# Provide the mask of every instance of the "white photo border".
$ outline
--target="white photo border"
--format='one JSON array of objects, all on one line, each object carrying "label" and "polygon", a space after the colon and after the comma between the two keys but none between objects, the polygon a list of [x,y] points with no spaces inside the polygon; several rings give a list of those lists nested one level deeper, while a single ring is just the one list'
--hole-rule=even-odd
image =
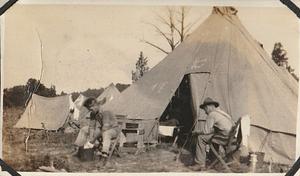
[{"label": "white photo border", "polygon": [[[196,6],[218,6],[257,7],[283,7],[287,8],[284,4],[277,0],[216,0],[212,1],[206,0],[144,0],[80,0],[21,0],[16,3],[22,5],[29,5],[33,4],[46,5],[50,4],[61,5],[72,5],[76,4],[83,5],[119,5],[150,6],[164,6],[168,5],[177,6],[183,5]],[[56,176],[60,175],[67,176],[92,176],[99,175],[103,176],[120,175],[128,175],[137,176],[142,174],[149,176],[167,175],[170,176],[197,175],[200,173],[176,173],[170,172],[166,173],[58,173],[36,172],[18,172],[23,176],[27,176],[31,175],[35,176],[39,175],[48,176]],[[5,13],[0,18],[1,23],[0,27],[1,35],[1,84],[0,113],[1,111],[0,120],[0,128],[2,132],[3,116],[3,77],[4,79],[3,71],[4,41],[5,36],[4,35]],[[240,175],[244,176],[249,175],[283,175],[286,173],[219,173],[201,173],[201,175],[209,176],[212,175]],[[298,96],[297,128],[296,153],[296,160],[300,155],[300,115],[299,111],[300,107],[300,101]],[[0,133],[0,138],[1,142],[0,149],[0,158],[2,158],[2,153],[3,149],[2,144],[2,133]],[[0,175],[9,176],[10,174],[6,172],[0,170]],[[293,2],[299,7],[300,5],[300,1],[296,1],[298,2]],[[298,19],[299,26],[298,31],[300,34],[300,20]],[[298,57],[300,54],[300,48],[299,47],[298,53]],[[298,94],[300,93],[300,89],[298,87]],[[300,47],[300,44],[300,38],[298,43]],[[297,18],[296,14],[294,18]],[[300,62],[297,63],[300,65]]]}]

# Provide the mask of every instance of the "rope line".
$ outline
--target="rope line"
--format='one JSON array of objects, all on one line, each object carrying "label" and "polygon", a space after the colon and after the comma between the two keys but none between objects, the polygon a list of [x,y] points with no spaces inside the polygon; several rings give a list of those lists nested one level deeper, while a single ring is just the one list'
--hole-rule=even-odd
[{"label": "rope line", "polygon": [[[230,96],[230,87],[229,89],[230,81],[230,66],[231,54],[231,50],[232,48],[230,44],[228,59],[227,63],[227,90],[228,96],[227,94],[228,102],[228,111],[229,111],[228,113],[232,115],[231,107]],[[230,35],[229,39],[231,40],[232,36],[232,25],[230,28]]]}]

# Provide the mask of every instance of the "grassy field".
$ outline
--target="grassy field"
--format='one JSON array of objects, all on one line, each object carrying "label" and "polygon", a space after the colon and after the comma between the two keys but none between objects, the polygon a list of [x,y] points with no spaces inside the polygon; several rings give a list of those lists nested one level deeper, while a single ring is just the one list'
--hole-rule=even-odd
[{"label": "grassy field", "polygon": [[[54,166],[54,167],[59,170],[70,172],[193,172],[187,167],[192,161],[192,155],[186,150],[183,151],[179,161],[174,160],[179,149],[172,148],[169,144],[162,144],[146,152],[143,152],[137,155],[129,153],[122,153],[122,157],[113,156],[111,161],[104,167],[102,160],[98,159],[88,162],[81,162],[78,158],[73,156],[75,150],[73,143],[78,133],[49,132],[49,139],[42,130],[31,130],[30,137],[28,141],[28,149],[25,153],[25,139],[28,133],[28,129],[17,129],[13,128],[20,117],[24,110],[23,108],[5,108],[3,118],[3,157],[4,161],[18,171],[40,171],[39,166],[49,166],[52,161]],[[249,168],[246,164],[241,164],[230,168],[235,172],[248,172]],[[279,172],[286,171],[288,167],[279,165],[272,165],[272,172]],[[205,172],[224,172],[223,168],[219,164],[215,168]],[[269,171],[267,163],[265,165],[257,170],[257,172],[267,172]]]}]

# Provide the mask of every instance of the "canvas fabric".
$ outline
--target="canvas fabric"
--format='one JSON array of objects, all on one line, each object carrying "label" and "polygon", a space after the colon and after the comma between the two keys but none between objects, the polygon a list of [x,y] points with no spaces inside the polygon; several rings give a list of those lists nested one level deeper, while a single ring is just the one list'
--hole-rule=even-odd
[{"label": "canvas fabric", "polygon": [[112,83],[97,97],[97,101],[100,101],[104,99],[105,98],[106,98],[106,102],[105,103],[109,102],[115,98],[117,98],[120,94],[119,90],[117,89],[113,83]]},{"label": "canvas fabric", "polygon": [[263,129],[279,137],[266,138],[271,142],[264,144],[271,152],[266,153],[266,160],[271,159],[275,162],[286,164],[294,161],[295,153],[296,127],[298,88],[297,83],[287,71],[277,66],[272,60],[269,55],[250,34],[242,24],[237,16],[237,11],[226,8],[214,8],[213,13],[172,52],[148,72],[140,79],[124,91],[119,97],[104,105],[104,108],[111,110],[117,114],[125,115],[129,118],[136,119],[155,119],[161,116],[182,80],[185,75],[189,75],[192,98],[192,103],[194,119],[199,118],[196,128],[202,128],[205,121],[206,116],[203,110],[199,109],[199,106],[207,96],[217,100],[220,104],[220,108],[232,116],[235,121],[240,117],[247,114],[251,115],[251,133],[249,139],[249,145],[254,150],[258,150],[256,146],[262,143],[262,129]]},{"label": "canvas fabric", "polygon": [[[61,96],[57,97],[51,97],[51,98],[39,96],[40,95],[33,94],[32,97],[27,106],[24,113],[22,114],[20,119],[14,127],[17,128],[27,128],[36,129],[57,130],[63,126],[69,114],[70,110],[70,103],[69,99],[70,95]],[[42,124],[44,124],[44,128],[43,126]]]},{"label": "canvas fabric", "polygon": [[248,143],[249,151],[252,152],[261,152],[265,153],[264,160],[268,162],[285,164],[289,164],[289,165],[295,162],[296,139],[296,135],[295,134],[291,134],[278,132],[272,132],[268,130],[264,129],[260,127],[251,125],[250,130],[250,134]]}]

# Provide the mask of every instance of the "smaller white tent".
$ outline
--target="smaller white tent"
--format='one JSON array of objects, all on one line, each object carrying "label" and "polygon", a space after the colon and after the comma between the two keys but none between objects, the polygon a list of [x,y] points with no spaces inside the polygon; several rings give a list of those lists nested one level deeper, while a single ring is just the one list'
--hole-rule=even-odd
[{"label": "smaller white tent", "polygon": [[104,91],[97,97],[97,101],[100,101],[104,99],[105,97],[106,99],[106,103],[109,102],[120,95],[121,94],[118,89],[117,89],[113,83],[112,83],[107,87],[106,87]]},{"label": "smaller white tent", "polygon": [[[80,120],[81,118],[81,117],[85,116],[88,112],[87,108],[84,107],[83,104],[88,97],[87,97],[82,94],[80,94],[78,98],[71,104],[73,104],[72,106],[74,110],[73,120]],[[117,89],[113,83],[112,83],[107,87],[106,87],[104,91],[95,99],[98,101],[100,101],[106,98],[105,104],[106,103],[110,101],[120,95],[120,93],[118,89]]]}]

